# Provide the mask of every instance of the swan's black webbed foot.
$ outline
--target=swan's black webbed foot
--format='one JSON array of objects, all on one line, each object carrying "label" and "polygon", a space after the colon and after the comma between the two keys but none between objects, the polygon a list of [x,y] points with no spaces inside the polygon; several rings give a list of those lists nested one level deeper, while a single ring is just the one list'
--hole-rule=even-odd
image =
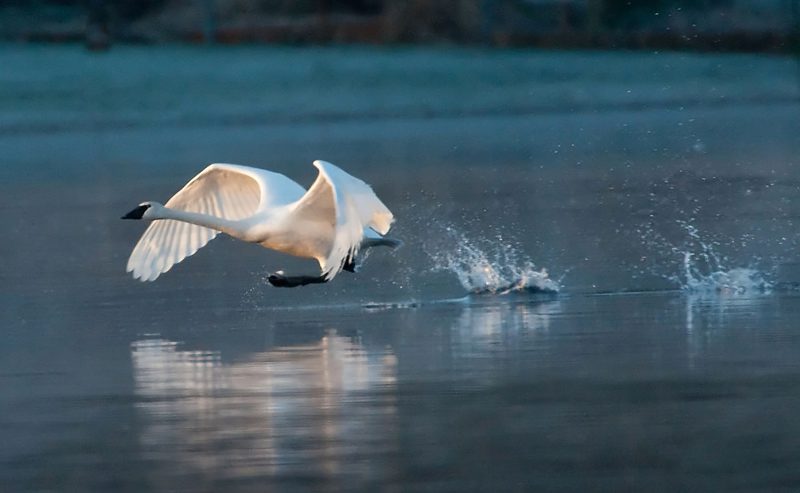
[{"label": "swan's black webbed foot", "polygon": [[285,276],[283,273],[279,272],[268,275],[268,282],[275,287],[284,287],[288,288],[302,286],[309,284],[323,283],[327,282],[328,279],[323,276]]},{"label": "swan's black webbed foot", "polygon": [[356,272],[357,266],[355,261],[353,257],[348,257],[344,264],[343,265],[342,270],[349,272],[354,273]]}]

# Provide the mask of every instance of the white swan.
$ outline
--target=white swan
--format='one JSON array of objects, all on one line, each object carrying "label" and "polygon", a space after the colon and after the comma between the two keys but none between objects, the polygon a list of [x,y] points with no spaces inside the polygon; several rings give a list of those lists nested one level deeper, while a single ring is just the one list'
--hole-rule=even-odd
[{"label": "white swan", "polygon": [[393,222],[393,215],[367,184],[330,163],[318,160],[313,162],[319,171],[319,176],[308,191],[284,175],[251,167],[228,164],[211,164],[191,180],[164,205],[156,202],[144,202],[121,218],[153,220],[134,248],[127,264],[127,271],[141,281],[153,281],[185,258],[193,254],[221,232],[238,239],[291,255],[316,259],[321,267],[321,275],[288,277],[280,273],[269,276],[269,281],[275,286],[288,287],[330,281],[343,269],[353,271],[355,256],[360,248],[382,245],[396,247],[400,241],[384,237]]}]

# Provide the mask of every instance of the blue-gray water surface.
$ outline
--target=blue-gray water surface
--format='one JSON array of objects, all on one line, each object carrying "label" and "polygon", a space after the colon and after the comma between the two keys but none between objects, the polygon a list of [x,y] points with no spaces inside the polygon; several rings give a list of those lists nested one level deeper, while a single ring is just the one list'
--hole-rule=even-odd
[{"label": "blue-gray water surface", "polygon": [[[717,82],[692,78],[687,90],[703,89],[700,101],[676,90],[658,104],[615,104],[615,93],[628,94],[624,77],[605,88],[603,105],[555,108],[503,106],[471,112],[459,108],[428,116],[400,110],[342,119],[319,117],[222,121],[149,120],[147,115],[108,123],[110,95],[73,127],[49,115],[58,124],[0,122],[0,205],[5,231],[0,247],[0,384],[0,490],[5,491],[566,491],[796,491],[800,486],[800,265],[798,261],[800,202],[800,107],[795,97],[746,97],[761,76],[746,66],[761,59],[698,56],[694,63],[733,67],[754,77],[713,100]],[[342,273],[332,283],[293,289],[272,288],[264,278],[271,271],[312,272],[316,265],[220,237],[153,283],[139,283],[124,272],[125,261],[145,225],[118,218],[142,200],[164,201],[209,161],[262,165],[310,185],[316,158],[328,159],[369,183],[397,216],[393,234],[406,242],[396,251],[373,251],[359,274]],[[114,70],[145,52],[124,51],[84,62],[93,72],[114,61]],[[61,48],[39,48],[16,60],[20,81],[27,76],[21,61],[58,55]],[[166,101],[180,100],[180,74],[158,97]],[[381,52],[356,51],[366,72]],[[533,53],[529,62],[553,68],[552,56]],[[47,108],[73,112],[80,104],[48,101]],[[423,56],[433,63],[450,55],[434,51]],[[667,74],[682,58],[668,54]],[[506,54],[480,55],[502,65]],[[305,62],[326,56],[314,51]]]}]

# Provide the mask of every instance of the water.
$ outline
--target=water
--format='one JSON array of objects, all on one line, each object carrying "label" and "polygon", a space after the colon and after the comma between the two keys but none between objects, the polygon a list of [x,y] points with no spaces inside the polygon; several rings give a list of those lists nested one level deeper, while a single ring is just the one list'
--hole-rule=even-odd
[{"label": "water", "polygon": [[[487,111],[440,110],[434,119],[400,111],[337,122],[307,115],[295,121],[211,124],[147,118],[113,97],[113,85],[83,125],[0,126],[2,215],[7,236],[0,246],[0,320],[4,340],[0,348],[0,483],[2,491],[331,491],[742,490],[795,491],[800,485],[800,331],[798,240],[798,103],[760,101],[755,81],[727,82],[724,101],[679,99],[696,84],[707,99],[717,80],[705,73],[650,107],[634,107],[611,96],[625,93],[624,79],[607,84],[602,109],[572,112],[516,110],[506,101]],[[264,280],[270,271],[313,272],[314,265],[220,237],[153,283],[141,284],[124,273],[126,259],[144,226],[117,218],[143,200],[164,200],[211,160],[261,165],[311,184],[314,158],[327,158],[370,183],[398,218],[393,234],[405,241],[402,249],[372,252],[358,275],[343,273],[332,283],[287,290],[273,288]],[[134,125],[106,125],[106,98],[138,117]],[[209,88],[165,84],[158,98],[180,102]],[[95,72],[106,63],[135,65],[144,54],[131,48],[107,59],[90,59]],[[359,67],[388,63],[379,52],[363,51]],[[532,53],[528,64],[561,71],[549,56]],[[415,53],[437,67],[437,56],[458,67],[450,53]],[[731,58],[709,56],[701,66],[730,65]],[[569,83],[590,90],[591,70]],[[492,68],[511,55],[483,54]],[[43,48],[24,59],[58,55]],[[746,70],[749,58],[736,58],[736,70]],[[203,52],[183,54],[203,62]],[[315,50],[304,63],[317,64]]]}]

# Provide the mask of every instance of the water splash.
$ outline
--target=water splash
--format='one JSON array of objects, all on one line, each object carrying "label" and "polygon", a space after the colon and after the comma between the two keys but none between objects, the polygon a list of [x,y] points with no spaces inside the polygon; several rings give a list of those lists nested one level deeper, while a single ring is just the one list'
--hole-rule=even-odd
[{"label": "water splash", "polygon": [[472,294],[485,294],[500,295],[516,292],[541,293],[557,293],[561,288],[559,281],[550,278],[546,269],[536,267],[532,261],[519,255],[518,248],[508,242],[500,235],[493,239],[489,245],[482,246],[468,238],[455,228],[449,226],[444,228],[445,244],[426,249],[434,264],[433,271],[446,271],[455,274],[462,287]]},{"label": "water splash", "polygon": [[679,286],[682,290],[694,294],[727,294],[768,293],[774,288],[768,274],[754,267],[759,259],[754,259],[748,267],[728,267],[729,261],[717,251],[715,242],[701,236],[697,227],[688,221],[678,220],[676,222],[688,238],[681,245],[675,246],[659,235],[659,242],[668,247],[670,251],[681,259],[679,272],[663,276]]},{"label": "water splash", "polygon": [[704,274],[698,267],[698,263],[694,259],[693,253],[684,252],[684,264],[682,288],[687,291],[693,293],[710,293],[714,292],[727,294],[766,293],[772,289],[772,282],[767,279],[764,273],[756,269],[742,267],[727,269],[720,265],[717,269]]}]

